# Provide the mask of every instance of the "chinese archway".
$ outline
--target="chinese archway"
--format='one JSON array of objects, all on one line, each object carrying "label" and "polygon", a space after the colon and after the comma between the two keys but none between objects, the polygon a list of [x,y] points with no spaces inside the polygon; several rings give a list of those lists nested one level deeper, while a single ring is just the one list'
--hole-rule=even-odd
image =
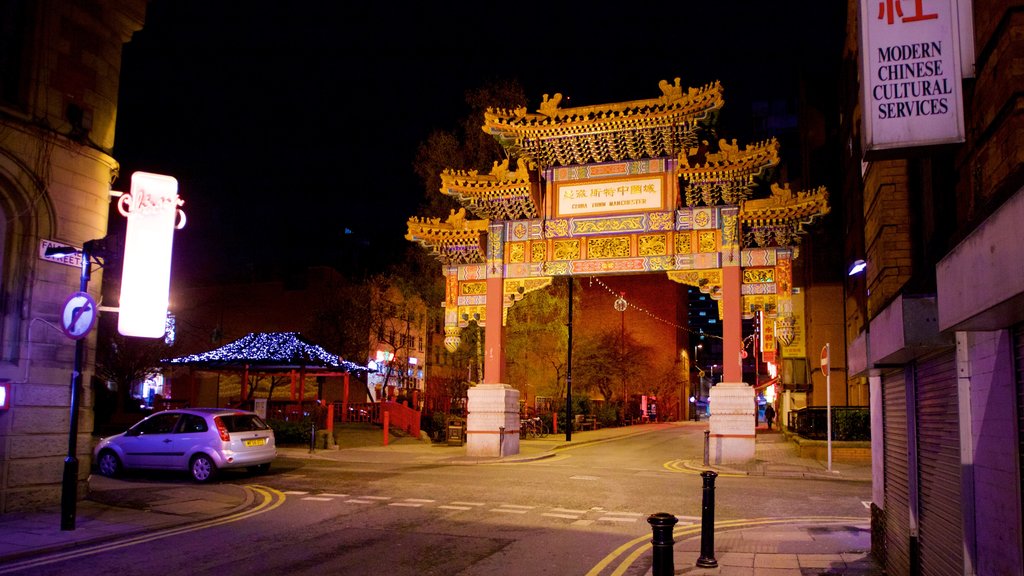
[{"label": "chinese archway", "polygon": [[780,159],[776,139],[744,146],[710,137],[724,102],[720,83],[684,90],[678,77],[673,84],[662,80],[658,98],[573,108],[560,108],[561,95],[545,95],[538,111],[488,109],[482,129],[500,142],[510,159],[495,163],[489,174],[450,169],[441,174],[441,192],[457,199],[463,207],[446,218],[410,218],[406,238],[420,243],[440,261],[446,281],[445,344],[453,352],[459,345],[459,332],[473,320],[485,328],[484,383],[470,389],[467,440],[468,454],[499,456],[518,453],[518,392],[505,384],[504,329],[507,310],[528,293],[551,284],[555,277],[651,273],[666,274],[670,280],[696,287],[716,300],[723,325],[723,382],[712,389],[712,455],[716,463],[741,461],[754,457],[754,394],[742,380],[742,318],[761,312],[766,359],[773,357],[776,338],[786,344],[793,337],[792,264],[804,228],[829,211],[825,188],[797,193],[770,179]]}]

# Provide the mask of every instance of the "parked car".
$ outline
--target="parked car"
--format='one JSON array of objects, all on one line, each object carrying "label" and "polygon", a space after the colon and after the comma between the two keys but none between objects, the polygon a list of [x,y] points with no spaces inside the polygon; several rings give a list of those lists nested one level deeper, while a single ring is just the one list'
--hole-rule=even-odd
[{"label": "parked car", "polygon": [[115,477],[125,469],[146,469],[187,470],[196,482],[210,481],[220,469],[244,467],[255,473],[266,472],[277,455],[274,431],[256,413],[242,410],[214,408],[191,408],[161,411],[144,418],[123,433],[101,439],[94,451],[94,461],[99,472],[105,476]]}]

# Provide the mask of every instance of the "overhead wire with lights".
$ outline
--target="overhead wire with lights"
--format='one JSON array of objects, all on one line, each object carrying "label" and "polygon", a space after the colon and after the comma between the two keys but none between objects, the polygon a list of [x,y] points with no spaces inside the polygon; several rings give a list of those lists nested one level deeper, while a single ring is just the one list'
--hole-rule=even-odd
[{"label": "overhead wire with lights", "polygon": [[682,326],[672,321],[666,320],[654,314],[650,311],[634,304],[625,299],[624,293],[617,292],[612,289],[599,278],[591,277],[588,278],[591,288],[595,282],[599,287],[603,288],[615,298],[613,305],[616,311],[624,312],[628,307],[646,315],[653,320],[660,322],[675,328],[695,335],[723,340],[723,337],[701,330],[694,330],[687,326]]}]

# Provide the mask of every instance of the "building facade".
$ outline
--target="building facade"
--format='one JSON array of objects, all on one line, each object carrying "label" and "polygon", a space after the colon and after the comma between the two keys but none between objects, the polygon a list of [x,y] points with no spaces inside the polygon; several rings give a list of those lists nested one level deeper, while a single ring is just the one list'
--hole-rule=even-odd
[{"label": "building facade", "polygon": [[[0,6],[0,51],[3,55],[0,71],[0,249],[0,380],[9,389],[9,406],[0,412],[0,514],[56,504],[61,498],[63,462],[73,446],[79,461],[77,489],[81,495],[89,471],[92,424],[91,397],[88,384],[93,371],[96,339],[94,330],[85,337],[84,386],[79,404],[78,435],[71,435],[71,384],[76,344],[60,328],[60,310],[67,297],[79,290],[82,267],[72,260],[71,266],[43,259],[46,246],[57,244],[80,248],[88,241],[106,237],[111,186],[118,178],[118,164],[112,155],[122,47],[144,23],[145,0],[94,0],[83,2],[14,0]],[[98,301],[102,280],[98,274],[87,288]]]},{"label": "building facade", "polygon": [[890,574],[1023,574],[1021,433],[1024,414],[1024,254],[1018,226],[1024,219],[1024,147],[1019,145],[1024,129],[1020,106],[1024,74],[1017,64],[1024,49],[1024,6],[1016,2],[977,0],[970,2],[920,2],[899,17],[925,17],[948,8],[959,20],[962,75],[963,142],[894,150],[871,157],[861,148],[863,118],[879,111],[859,103],[864,74],[857,74],[859,59],[867,58],[859,34],[863,12],[858,2],[849,2],[842,113],[843,123],[847,262],[866,261],[866,271],[848,277],[844,288],[850,378],[868,382],[871,401],[874,485],[872,511],[873,549]]}]

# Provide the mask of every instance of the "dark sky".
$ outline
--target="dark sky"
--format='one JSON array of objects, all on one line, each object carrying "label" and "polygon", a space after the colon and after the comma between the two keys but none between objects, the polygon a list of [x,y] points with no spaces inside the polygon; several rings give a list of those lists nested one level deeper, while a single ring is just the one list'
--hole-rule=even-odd
[{"label": "dark sky", "polygon": [[720,1],[604,4],[589,2],[488,5],[484,3],[424,3],[293,1],[150,0],[145,28],[125,46],[115,150],[123,170],[115,188],[128,191],[132,171],[143,170],[176,176],[189,223],[175,235],[175,281],[206,282],[224,274],[257,273],[297,264],[329,262],[347,228],[377,247],[404,248],[405,221],[415,213],[424,189],[411,170],[416,148],[433,129],[455,129],[455,121],[466,114],[463,94],[495,78],[518,79],[535,111],[544,93],[562,92],[576,106],[658,97],[658,81],[680,77],[685,87],[721,80],[727,102],[721,116],[722,134],[741,138],[751,101],[796,93],[798,71],[814,75],[827,57],[837,61],[842,38],[842,1],[772,2]]}]

